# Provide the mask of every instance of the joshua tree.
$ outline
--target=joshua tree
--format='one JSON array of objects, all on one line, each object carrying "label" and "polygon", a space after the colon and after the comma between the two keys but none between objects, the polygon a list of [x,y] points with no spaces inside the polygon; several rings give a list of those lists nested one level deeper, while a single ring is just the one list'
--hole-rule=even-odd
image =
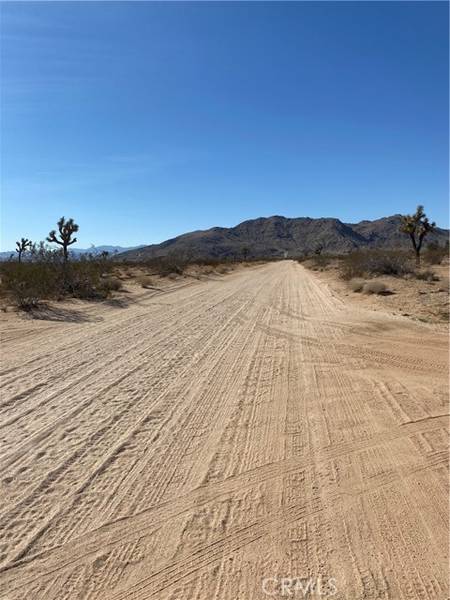
[{"label": "joshua tree", "polygon": [[18,261],[20,264],[22,256],[22,255],[27,249],[31,249],[32,245],[32,241],[22,237],[21,240],[16,242],[16,251],[18,254]]},{"label": "joshua tree", "polygon": [[79,227],[72,218],[66,220],[63,216],[57,223],[59,234],[59,240],[55,229],[51,231],[46,239],[49,242],[56,243],[62,247],[64,259],[64,263],[66,263],[68,259],[68,247],[77,241],[76,237],[72,238],[73,234],[78,231]]},{"label": "joshua tree", "polygon": [[413,215],[408,215],[402,216],[402,221],[400,227],[400,231],[409,235],[412,243],[416,258],[416,266],[420,267],[420,253],[423,245],[423,241],[427,234],[433,231],[435,227],[435,222],[430,223],[428,218],[425,213],[423,205],[419,205]]},{"label": "joshua tree", "polygon": [[247,260],[250,251],[248,247],[247,246],[243,246],[241,250],[244,261]]}]

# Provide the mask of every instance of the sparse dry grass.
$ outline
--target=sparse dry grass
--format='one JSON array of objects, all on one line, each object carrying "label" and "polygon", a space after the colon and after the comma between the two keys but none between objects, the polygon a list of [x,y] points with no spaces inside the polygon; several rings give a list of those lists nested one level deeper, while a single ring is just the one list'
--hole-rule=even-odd
[{"label": "sparse dry grass", "polygon": [[136,280],[139,285],[143,288],[146,289],[154,286],[154,279],[147,275],[139,275]]},{"label": "sparse dry grass", "polygon": [[363,279],[357,278],[355,278],[349,281],[349,287],[352,291],[357,293],[362,292],[365,282]]},{"label": "sparse dry grass", "polygon": [[362,292],[366,294],[381,294],[386,292],[387,288],[386,284],[380,281],[374,280],[375,281],[371,281],[367,282],[363,285]]},{"label": "sparse dry grass", "polygon": [[225,274],[229,273],[230,269],[228,266],[224,265],[220,265],[216,268],[216,272],[219,274]]},{"label": "sparse dry grass", "polygon": [[431,270],[429,269],[425,269],[427,270],[420,270],[415,273],[415,277],[419,280],[426,281],[439,281],[439,277]]},{"label": "sparse dry grass", "polygon": [[121,280],[117,277],[109,277],[105,279],[104,279],[102,284],[104,289],[106,290],[113,291],[119,291],[123,288]]}]

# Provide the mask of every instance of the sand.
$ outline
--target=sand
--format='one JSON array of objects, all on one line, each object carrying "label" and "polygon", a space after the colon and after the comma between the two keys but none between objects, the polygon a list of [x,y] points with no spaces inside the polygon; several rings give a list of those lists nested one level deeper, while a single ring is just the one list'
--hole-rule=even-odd
[{"label": "sand", "polygon": [[158,293],[145,291],[126,308],[96,304],[70,318],[62,311],[60,320],[7,319],[2,348],[0,525],[1,535],[0,598],[5,599],[140,599],[183,600],[303,598],[306,582],[316,586],[308,598],[331,597],[342,600],[447,599],[448,506],[447,501],[448,360],[446,335],[407,318],[350,304],[303,266],[287,261],[248,269]]}]

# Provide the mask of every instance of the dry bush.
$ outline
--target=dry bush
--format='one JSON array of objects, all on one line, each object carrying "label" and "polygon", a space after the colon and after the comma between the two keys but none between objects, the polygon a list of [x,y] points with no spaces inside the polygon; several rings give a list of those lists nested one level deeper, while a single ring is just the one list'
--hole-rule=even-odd
[{"label": "dry bush", "polygon": [[102,279],[101,288],[105,290],[112,291],[120,291],[122,288],[122,283],[119,278],[115,277],[108,277],[104,279]]},{"label": "dry bush", "polygon": [[426,270],[417,271],[415,274],[416,279],[424,281],[439,281],[439,277],[435,275],[433,271],[432,271],[428,269]]},{"label": "dry bush", "polygon": [[442,264],[443,260],[449,257],[449,249],[448,245],[444,246],[434,243],[427,244],[428,245],[423,253],[423,258],[425,262],[432,265],[436,264]]},{"label": "dry bush", "polygon": [[89,300],[97,300],[106,298],[114,288],[109,287],[117,284],[112,282],[110,277],[105,277],[105,271],[108,272],[112,268],[103,261],[90,258],[83,258],[78,261],[73,261],[63,265],[61,273],[61,294],[67,296]]},{"label": "dry bush", "polygon": [[224,265],[219,265],[216,269],[217,273],[220,274],[226,274],[229,272],[230,268]]},{"label": "dry bush", "polygon": [[154,282],[152,278],[148,276],[144,275],[141,276],[137,278],[137,282],[141,285],[141,287],[146,289],[154,286]]},{"label": "dry bush", "polygon": [[[332,260],[332,256],[325,254],[315,254],[307,257],[306,266],[314,270],[322,270],[329,266]],[[305,259],[300,258],[297,262],[303,262]]]},{"label": "dry bush", "polygon": [[318,269],[325,269],[331,262],[331,258],[332,257],[327,254],[313,254],[313,255],[309,257],[309,261],[312,266],[317,268]]},{"label": "dry bush", "polygon": [[96,300],[106,298],[113,289],[117,289],[117,283],[111,283],[111,277],[103,277],[112,268],[100,260],[86,259],[65,263],[59,259],[59,255],[55,254],[48,259],[41,258],[33,262],[12,262],[2,263],[0,267],[1,275],[1,291],[3,295],[9,297],[20,309],[27,310],[36,307],[42,300],[57,299],[71,297]]},{"label": "dry bush", "polygon": [[364,294],[381,294],[387,291],[387,287],[386,286],[383,282],[379,281],[372,281],[365,283],[362,290]]},{"label": "dry bush", "polygon": [[171,256],[153,258],[145,261],[145,267],[151,275],[158,275],[162,277],[167,277],[173,274],[182,275],[186,267],[187,263],[181,258],[176,256],[170,255]]},{"label": "dry bush", "polygon": [[10,262],[12,263],[2,263],[1,268],[2,273],[1,278],[2,282],[1,287],[2,295],[9,297],[21,310],[29,310],[35,307],[43,300],[49,298],[57,298],[62,294],[60,269],[58,269],[58,265],[43,263],[26,263]]},{"label": "dry bush", "polygon": [[354,292],[358,292],[356,293],[362,292],[364,286],[366,282],[362,279],[358,278],[355,278],[349,281],[349,288]]},{"label": "dry bush", "polygon": [[414,271],[414,266],[411,260],[410,254],[400,250],[358,250],[344,257],[342,261],[341,270],[341,278],[348,280],[358,277],[369,277],[377,275],[388,275],[401,276]]}]

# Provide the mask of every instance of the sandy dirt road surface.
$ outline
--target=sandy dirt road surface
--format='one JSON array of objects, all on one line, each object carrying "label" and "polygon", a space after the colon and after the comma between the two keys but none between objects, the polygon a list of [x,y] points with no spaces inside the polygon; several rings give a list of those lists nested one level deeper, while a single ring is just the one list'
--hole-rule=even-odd
[{"label": "sandy dirt road surface", "polygon": [[142,298],[129,308],[105,311],[99,304],[85,322],[18,321],[4,336],[2,352],[1,443],[1,545],[0,598],[9,600],[38,599],[176,600],[251,599],[304,597],[299,584],[281,583],[282,578],[310,578],[317,586],[309,598],[332,596],[341,600],[447,599],[447,337],[406,319],[347,305],[301,265],[287,261],[239,271],[221,278]]}]

